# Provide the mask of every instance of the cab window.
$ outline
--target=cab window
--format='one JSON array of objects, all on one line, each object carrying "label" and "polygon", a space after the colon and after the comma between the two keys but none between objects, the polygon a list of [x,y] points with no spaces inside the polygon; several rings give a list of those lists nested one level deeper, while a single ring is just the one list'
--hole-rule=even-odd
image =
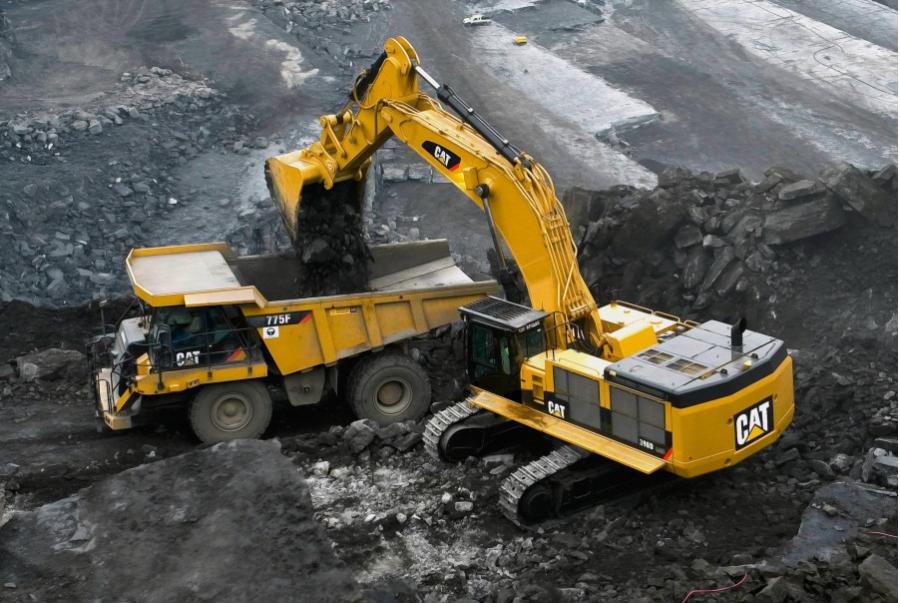
[{"label": "cab window", "polygon": [[504,374],[509,375],[512,373],[511,366],[512,364],[510,356],[511,354],[509,337],[505,336],[501,336],[499,340],[500,346],[501,367]]},{"label": "cab window", "polygon": [[518,334],[519,347],[527,358],[546,352],[543,326],[539,325],[528,330],[524,333]]},{"label": "cab window", "polygon": [[497,342],[493,331],[484,327],[477,325],[471,325],[470,330],[471,335],[470,344],[471,348],[470,355],[473,365],[473,377],[476,378],[495,373],[497,366]]},{"label": "cab window", "polygon": [[[162,345],[160,360],[164,366],[184,367],[207,364],[216,364],[246,360],[246,348],[239,334],[232,325],[221,307],[198,308],[190,309],[181,307],[157,309],[151,330],[151,339],[154,343]],[[160,339],[160,332],[163,328],[169,331],[168,344]]]}]

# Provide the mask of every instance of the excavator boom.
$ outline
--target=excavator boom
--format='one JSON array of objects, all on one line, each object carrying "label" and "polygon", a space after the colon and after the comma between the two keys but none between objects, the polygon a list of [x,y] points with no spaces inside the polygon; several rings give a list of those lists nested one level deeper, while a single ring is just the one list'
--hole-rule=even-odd
[{"label": "excavator boom", "polygon": [[[437,83],[421,66],[414,48],[403,37],[388,39],[381,57],[353,83],[348,104],[338,113],[321,117],[322,139],[305,149],[272,158],[267,163],[268,181],[292,238],[297,236],[298,212],[305,194],[325,194],[341,182],[363,180],[373,153],[394,135],[412,149],[484,211],[500,258],[504,256],[497,237],[502,237],[523,276],[532,306],[551,314],[559,325],[569,325],[561,331],[566,344],[575,338],[595,350],[603,346],[603,329],[593,297],[579,272],[576,259],[576,248],[566,216],[546,169],[515,147],[447,86]],[[438,100],[419,91],[419,77],[436,89]],[[443,102],[455,115],[444,109]]]}]

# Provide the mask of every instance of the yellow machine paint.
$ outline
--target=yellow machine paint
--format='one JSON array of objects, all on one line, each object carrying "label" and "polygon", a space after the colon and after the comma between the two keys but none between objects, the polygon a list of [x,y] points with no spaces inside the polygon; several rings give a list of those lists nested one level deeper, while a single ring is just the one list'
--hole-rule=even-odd
[{"label": "yellow machine paint", "polygon": [[[488,387],[471,374],[479,368],[469,360],[474,396],[469,403],[648,474],[662,469],[688,478],[734,465],[774,442],[791,422],[794,406],[791,362],[782,342],[748,331],[748,344],[737,344],[740,331],[729,340],[723,324],[710,321],[701,325],[620,302],[598,308],[578,269],[575,246],[566,216],[547,171],[501,136],[447,86],[439,84],[421,68],[419,57],[409,42],[400,36],[386,41],[383,55],[355,82],[349,103],[335,114],[321,117],[322,139],[305,149],[272,158],[267,163],[270,185],[289,229],[295,231],[297,211],[305,194],[323,195],[339,182],[363,180],[372,154],[392,136],[407,145],[484,212],[500,258],[505,253],[496,236],[501,237],[526,283],[531,307],[541,313],[529,326],[501,317],[530,310],[497,300],[491,313],[461,308],[474,330],[492,324],[495,331],[481,335],[506,363],[517,338],[539,329],[547,347],[538,355],[526,354],[518,359],[512,388]],[[579,389],[567,403],[553,374],[563,375]],[[419,91],[419,77],[436,90],[437,100]],[[565,414],[573,409],[582,415],[582,421]]]},{"label": "yellow machine paint", "polygon": [[[494,281],[474,282],[452,263],[447,242],[439,240],[371,247],[374,260],[368,292],[300,299],[289,298],[293,260],[280,256],[236,256],[225,243],[213,243],[133,249],[126,259],[126,268],[135,294],[145,308],[143,316],[123,322],[115,336],[119,362],[99,366],[93,374],[98,414],[109,429],[129,429],[142,408],[169,401],[188,405],[198,392],[211,385],[254,381],[284,389],[292,405],[316,403],[328,389],[335,389],[341,361],[394,353],[407,341],[458,320],[458,307],[497,291]],[[180,347],[172,343],[173,332],[162,337],[154,331],[154,316],[184,313],[186,329],[199,320],[209,321],[210,314],[230,324]],[[129,360],[126,348],[137,350]]]}]

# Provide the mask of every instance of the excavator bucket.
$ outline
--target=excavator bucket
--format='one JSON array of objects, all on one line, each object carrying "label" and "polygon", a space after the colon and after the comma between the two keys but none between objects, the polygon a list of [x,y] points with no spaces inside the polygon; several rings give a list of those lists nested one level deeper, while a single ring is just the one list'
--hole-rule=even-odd
[{"label": "excavator bucket", "polygon": [[325,191],[320,171],[316,165],[301,158],[302,150],[269,158],[266,162],[265,171],[265,178],[272,199],[280,211],[285,226],[292,241],[297,242],[298,236],[299,214],[301,203],[301,196],[315,189]]},{"label": "excavator bucket", "polygon": [[[298,229],[302,225],[301,204],[308,205],[313,198],[324,203],[353,202],[357,211],[361,210],[361,181],[369,166],[372,153],[393,135],[391,130],[377,120],[377,100],[386,98],[408,102],[414,105],[419,93],[415,67],[418,63],[418,58],[411,44],[402,36],[388,39],[383,53],[357,78],[348,94],[348,104],[333,115],[323,115],[320,120],[323,129],[321,139],[305,149],[269,158],[266,163],[266,180],[272,197],[280,211],[289,234],[294,242],[298,242]],[[355,119],[349,109],[354,106],[366,106],[366,111],[358,110]]]},{"label": "excavator bucket", "polygon": [[[307,222],[317,223],[322,215],[333,214],[339,206],[349,206],[357,214],[362,215],[363,196],[365,181],[353,178],[336,182],[328,182],[322,175],[322,170],[314,163],[302,158],[303,150],[269,158],[266,162],[265,173],[267,185],[273,201],[278,208],[291,239],[295,244],[299,242],[304,227],[309,226]],[[365,161],[364,166],[368,167],[369,163]]]}]

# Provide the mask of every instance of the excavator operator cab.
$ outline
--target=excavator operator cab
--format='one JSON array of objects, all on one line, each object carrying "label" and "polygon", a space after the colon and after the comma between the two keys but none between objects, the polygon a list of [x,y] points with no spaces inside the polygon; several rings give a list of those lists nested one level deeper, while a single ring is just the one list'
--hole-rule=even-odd
[{"label": "excavator operator cab", "polygon": [[525,359],[547,351],[543,323],[548,314],[495,297],[485,297],[459,309],[466,326],[465,340],[468,378],[471,384],[496,394],[519,401],[521,397],[520,368]]}]

